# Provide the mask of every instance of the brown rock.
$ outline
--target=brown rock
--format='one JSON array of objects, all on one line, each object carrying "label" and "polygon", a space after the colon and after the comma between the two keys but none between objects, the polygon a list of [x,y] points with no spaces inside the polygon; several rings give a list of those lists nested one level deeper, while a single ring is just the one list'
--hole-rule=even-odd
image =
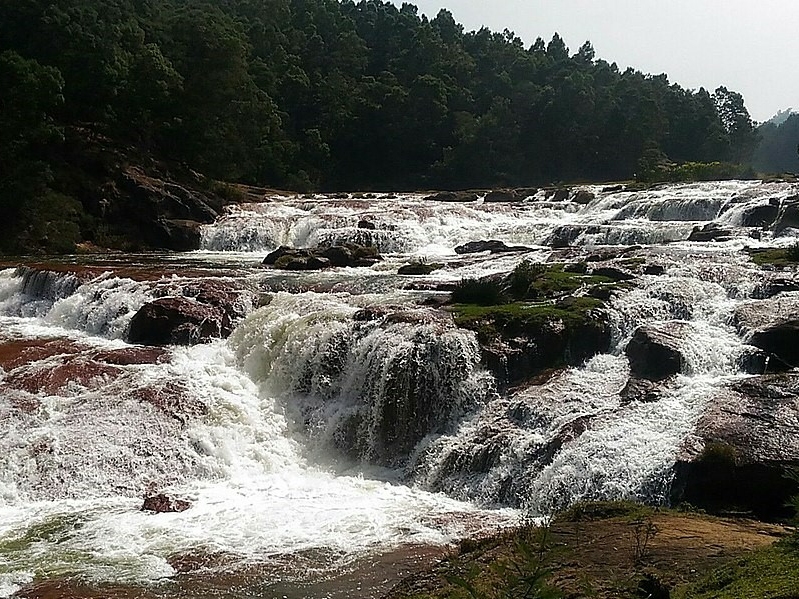
[{"label": "brown rock", "polygon": [[180,512],[188,510],[191,506],[190,502],[180,499],[170,497],[164,494],[158,494],[145,497],[142,506],[142,511],[149,511],[157,513],[169,513]]}]

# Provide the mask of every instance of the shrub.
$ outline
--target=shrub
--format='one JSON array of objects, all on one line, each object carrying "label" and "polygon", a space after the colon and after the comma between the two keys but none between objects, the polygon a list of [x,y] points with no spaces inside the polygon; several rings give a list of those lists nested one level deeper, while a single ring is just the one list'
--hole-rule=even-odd
[{"label": "shrub", "polygon": [[523,298],[527,295],[531,285],[538,279],[546,274],[547,270],[546,264],[536,263],[524,258],[516,267],[508,277],[508,283],[509,289],[515,297]]},{"label": "shrub", "polygon": [[463,279],[456,287],[453,291],[451,298],[454,303],[473,304],[485,306],[496,305],[506,303],[507,299],[504,292],[503,286],[498,281],[490,279]]}]

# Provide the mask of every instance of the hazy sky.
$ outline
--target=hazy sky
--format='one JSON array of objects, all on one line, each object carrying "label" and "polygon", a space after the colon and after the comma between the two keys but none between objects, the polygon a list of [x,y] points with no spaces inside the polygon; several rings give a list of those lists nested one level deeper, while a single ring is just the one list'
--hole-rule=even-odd
[{"label": "hazy sky", "polygon": [[[767,120],[779,110],[792,107],[799,111],[799,0],[443,0],[416,0],[411,2],[432,19],[442,7],[449,9],[457,20],[469,30],[477,29],[484,25],[495,31],[512,30],[529,45],[539,36],[548,42],[555,30],[562,36],[573,53],[587,40],[591,41],[598,57],[617,64],[623,69],[628,66],[653,74],[667,73],[671,81],[691,89],[705,88],[711,91],[720,85],[742,93],[751,116],[758,121]],[[399,6],[403,0],[392,0]]]}]

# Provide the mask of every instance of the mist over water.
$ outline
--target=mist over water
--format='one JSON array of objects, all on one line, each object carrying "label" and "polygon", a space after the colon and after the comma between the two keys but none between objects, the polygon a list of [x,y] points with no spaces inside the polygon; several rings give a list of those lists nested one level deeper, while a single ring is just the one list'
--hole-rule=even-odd
[{"label": "mist over water", "polygon": [[[613,191],[590,186],[591,201],[555,200],[542,191],[518,203],[435,203],[414,195],[368,199],[275,198],[269,203],[234,206],[218,222],[203,229],[202,249],[190,259],[236,271],[229,280],[260,295],[228,339],[190,347],[169,347],[164,358],[143,363],[106,363],[101,352],[131,349],[124,339],[132,316],[145,303],[191,283],[191,277],[130,278],[121,272],[82,275],[26,268],[0,270],[0,596],[8,596],[33,580],[63,578],[155,588],[177,578],[176,564],[188,556],[214,556],[234,571],[256,564],[293,581],[349,567],[360,558],[406,546],[443,545],[481,529],[515,522],[521,508],[542,516],[581,499],[635,499],[659,503],[667,501],[673,462],[715,388],[743,376],[738,367],[744,347],[730,321],[735,308],[754,294],[763,276],[740,250],[770,243],[788,245],[791,232],[736,233],[724,242],[687,243],[693,228],[712,222],[740,228],[748,210],[797,194],[796,186],[742,182],[667,185],[650,191]],[[606,306],[613,331],[612,350],[536,384],[505,391],[483,367],[476,333],[457,328],[448,314],[429,305],[460,279],[508,272],[525,257],[536,262],[577,260],[623,245],[641,245],[624,256],[662,266],[663,275],[640,275],[633,287],[614,296]],[[624,348],[638,325],[684,322],[685,363],[681,373],[665,384],[659,401],[625,402],[621,393],[630,375]],[[259,267],[261,256],[279,246],[315,247],[346,242],[375,244],[386,259],[372,268],[345,268],[313,273],[287,273]],[[189,501],[192,507],[181,513],[153,514],[140,510],[143,497],[158,491]],[[530,248],[513,254],[456,254],[458,244],[491,238]],[[443,268],[421,278],[396,275],[399,265],[418,260],[441,263]]]}]

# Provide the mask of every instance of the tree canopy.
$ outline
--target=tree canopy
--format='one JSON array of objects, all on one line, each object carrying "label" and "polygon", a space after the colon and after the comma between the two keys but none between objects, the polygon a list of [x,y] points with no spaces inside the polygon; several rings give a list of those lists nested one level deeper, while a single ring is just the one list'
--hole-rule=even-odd
[{"label": "tree canopy", "polygon": [[0,0],[0,98],[4,128],[0,150],[18,162],[56,128],[78,124],[205,172],[215,178],[299,189],[396,189],[531,184],[572,180],[607,180],[633,177],[643,157],[655,151],[672,162],[745,161],[755,146],[755,131],[740,95],[723,87],[715,91],[683,89],[663,75],[649,75],[599,59],[588,41],[573,54],[559,36],[527,46],[511,31],[466,31],[446,9],[430,20],[409,3],[399,6],[380,0],[225,0],[194,2],[175,0]]}]

